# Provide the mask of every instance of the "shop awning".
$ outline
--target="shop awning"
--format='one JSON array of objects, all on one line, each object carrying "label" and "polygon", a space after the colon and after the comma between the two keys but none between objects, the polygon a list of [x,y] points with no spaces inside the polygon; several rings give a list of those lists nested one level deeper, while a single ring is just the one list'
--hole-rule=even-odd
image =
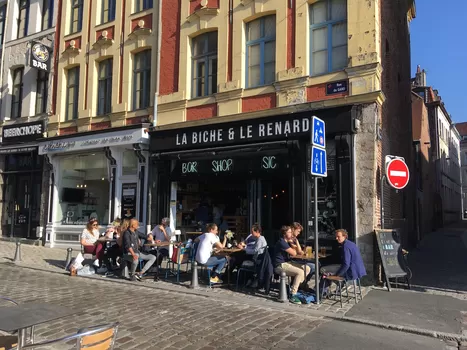
[{"label": "shop awning", "polygon": [[0,154],[6,154],[25,153],[32,152],[37,150],[37,145],[33,145],[23,146],[15,145],[13,146],[8,146],[0,147]]}]

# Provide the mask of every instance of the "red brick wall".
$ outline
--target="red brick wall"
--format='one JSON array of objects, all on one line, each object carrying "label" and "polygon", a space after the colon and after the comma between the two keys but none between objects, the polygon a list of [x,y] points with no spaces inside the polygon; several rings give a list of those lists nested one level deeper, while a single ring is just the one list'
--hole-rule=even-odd
[{"label": "red brick wall", "polygon": [[96,30],[96,35],[95,39],[96,41],[100,39],[103,31],[107,31],[107,39],[113,39],[115,38],[114,33],[114,26],[110,26],[110,27],[98,30],[97,32]]},{"label": "red brick wall", "polygon": [[199,106],[195,107],[187,108],[186,115],[186,120],[189,121],[199,120],[204,119],[211,118],[215,116],[217,116],[217,104],[215,103],[211,104]]},{"label": "red brick wall", "polygon": [[126,119],[126,125],[132,125],[144,123],[149,121],[149,116],[141,116],[137,117]]},{"label": "red brick wall", "polygon": [[307,101],[310,102],[324,100],[336,98],[343,97],[348,95],[348,92],[345,92],[331,95],[327,96],[326,93],[326,84],[321,84],[313,86],[307,87]]},{"label": "red brick wall", "polygon": [[242,112],[249,112],[262,110],[271,109],[276,107],[276,96],[276,93],[267,94],[250,97],[242,98]]},{"label": "red brick wall", "polygon": [[296,24],[295,17],[296,7],[296,3],[297,2],[293,1],[293,7],[287,9],[287,69],[294,68],[295,66],[295,32]]},{"label": "red brick wall", "polygon": [[111,128],[111,123],[110,121],[106,121],[106,122],[95,123],[91,124],[91,130],[103,130]]},{"label": "red brick wall", "polygon": [[77,133],[78,129],[77,126],[71,126],[73,127],[61,128],[59,130],[59,135],[68,135]]},{"label": "red brick wall", "polygon": [[181,0],[173,0],[169,1],[163,1],[162,6],[162,11],[161,15],[163,23],[161,37],[161,49],[160,66],[164,68],[160,68],[160,85],[159,89],[160,95],[164,95],[176,92],[178,91],[179,59],[180,33]]},{"label": "red brick wall", "polygon": [[152,25],[153,19],[152,14],[148,14],[148,15],[133,19],[131,22],[131,32],[133,32],[138,26],[138,22],[141,20],[145,21],[144,22],[144,28],[147,28],[152,29]]}]

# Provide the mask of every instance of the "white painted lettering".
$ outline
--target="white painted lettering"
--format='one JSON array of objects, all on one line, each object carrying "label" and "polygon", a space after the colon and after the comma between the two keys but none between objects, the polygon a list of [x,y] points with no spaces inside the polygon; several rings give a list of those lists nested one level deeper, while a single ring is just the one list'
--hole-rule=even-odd
[{"label": "white painted lettering", "polygon": [[222,129],[218,129],[217,132],[217,140],[218,142],[222,142],[223,140],[223,134]]},{"label": "white painted lettering", "polygon": [[273,133],[273,124],[271,123],[267,123],[267,136],[271,136],[275,135]]},{"label": "white painted lettering", "polygon": [[295,133],[299,133],[300,131],[300,121],[296,119],[294,119],[293,122],[293,132]]},{"label": "white painted lettering", "polygon": [[310,127],[310,122],[309,118],[303,118],[302,121],[302,133],[308,132]]},{"label": "white painted lettering", "polygon": [[252,127],[253,126],[249,125],[247,127],[247,138],[252,138]]},{"label": "white painted lettering", "polygon": [[259,124],[259,135],[257,136],[262,137],[266,136],[265,135],[265,125],[263,124]]},{"label": "white painted lettering", "polygon": [[[209,132],[207,131],[205,131],[202,133],[203,135],[202,139],[204,143],[208,143],[209,141]],[[200,138],[201,140],[201,137]]]},{"label": "white painted lettering", "polygon": [[287,135],[291,133],[290,121],[289,123],[289,121],[285,121],[284,125],[284,129],[283,131],[285,135]]},{"label": "white painted lettering", "polygon": [[210,142],[215,142],[216,140],[216,130],[211,130],[210,133]]},{"label": "white painted lettering", "polygon": [[196,144],[198,141],[198,136],[196,132],[193,132],[192,135],[192,144]]},{"label": "white painted lettering", "polygon": [[233,128],[230,128],[229,131],[229,137],[228,135],[229,140],[234,140],[235,136],[235,133]]},{"label": "white painted lettering", "polygon": [[277,135],[281,135],[282,133],[282,123],[280,122],[276,122],[275,125],[275,134]]},{"label": "white painted lettering", "polygon": [[240,139],[245,139],[246,137],[244,134],[244,132],[243,127],[240,127]]}]

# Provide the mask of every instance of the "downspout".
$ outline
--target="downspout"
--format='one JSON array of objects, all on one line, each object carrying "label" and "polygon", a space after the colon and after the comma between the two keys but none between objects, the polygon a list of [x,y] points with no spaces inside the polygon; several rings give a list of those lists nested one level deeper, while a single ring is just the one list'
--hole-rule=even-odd
[{"label": "downspout", "polygon": [[[9,12],[10,5],[14,4],[10,1],[7,1],[6,3],[5,20],[4,25],[4,29],[3,42],[1,43],[2,47],[1,61],[0,66],[0,83],[1,81],[3,86],[3,72],[4,64],[5,48],[6,38],[5,33],[11,34],[8,30],[8,26]],[[3,102],[4,98],[0,98],[0,112],[3,106]],[[3,116],[3,118],[2,122],[6,121],[5,120],[5,116]]]},{"label": "downspout", "polygon": [[[158,102],[160,79],[160,72],[161,50],[162,24],[162,4],[163,0],[159,0],[158,13],[158,25],[157,48],[157,56],[156,63],[157,67],[156,82],[154,98],[153,119],[153,127],[157,126],[158,114]],[[153,179],[152,172],[151,152],[150,151],[147,158],[148,178],[147,182],[148,184],[148,197],[146,223],[147,228],[147,232],[151,232],[152,214],[152,192],[154,187],[152,183]]]}]

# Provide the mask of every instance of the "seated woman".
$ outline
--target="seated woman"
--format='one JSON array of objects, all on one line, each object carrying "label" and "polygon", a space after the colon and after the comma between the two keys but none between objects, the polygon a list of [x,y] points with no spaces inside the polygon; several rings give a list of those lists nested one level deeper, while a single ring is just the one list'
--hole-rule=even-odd
[{"label": "seated woman", "polygon": [[216,224],[211,223],[206,226],[207,232],[200,236],[195,239],[195,242],[199,242],[199,244],[196,255],[196,261],[200,264],[206,265],[212,267],[213,271],[211,275],[210,283],[214,284],[219,283],[224,283],[218,277],[222,271],[228,260],[224,257],[218,256],[212,256],[213,248],[222,249],[226,246],[227,237],[225,235],[223,241],[221,244],[218,234],[218,228]]},{"label": "seated woman", "polygon": [[294,279],[291,289],[291,295],[290,302],[297,304],[301,304],[300,299],[296,295],[297,292],[300,285],[304,280],[306,275],[310,274],[310,269],[307,265],[303,265],[291,261],[290,256],[297,256],[297,251],[290,246],[288,242],[292,239],[293,234],[291,226],[282,226],[281,231],[282,237],[276,243],[274,251],[274,268],[280,268],[289,276],[293,277]]},{"label": "seated woman", "polygon": [[107,239],[115,239],[117,242],[109,247],[106,252],[104,259],[109,270],[112,268],[110,262],[112,262],[114,266],[119,266],[119,265],[116,259],[122,255],[122,248],[121,246],[122,242],[119,243],[120,236],[123,235],[121,223],[121,220],[118,218],[114,220],[112,227],[108,228],[104,235]]},{"label": "seated woman", "polygon": [[83,231],[81,235],[81,240],[80,242],[83,247],[83,253],[95,255],[96,259],[93,264],[97,267],[100,267],[102,262],[104,252],[103,245],[98,240],[100,235],[99,233],[97,220],[93,218],[88,223]]},{"label": "seated woman", "polygon": [[[148,236],[147,241],[153,243],[170,242],[170,219],[167,217],[161,219],[161,224],[156,226]],[[169,252],[168,248],[159,248],[159,255],[157,258],[157,266],[161,267],[160,266],[164,257],[169,257]]]}]

